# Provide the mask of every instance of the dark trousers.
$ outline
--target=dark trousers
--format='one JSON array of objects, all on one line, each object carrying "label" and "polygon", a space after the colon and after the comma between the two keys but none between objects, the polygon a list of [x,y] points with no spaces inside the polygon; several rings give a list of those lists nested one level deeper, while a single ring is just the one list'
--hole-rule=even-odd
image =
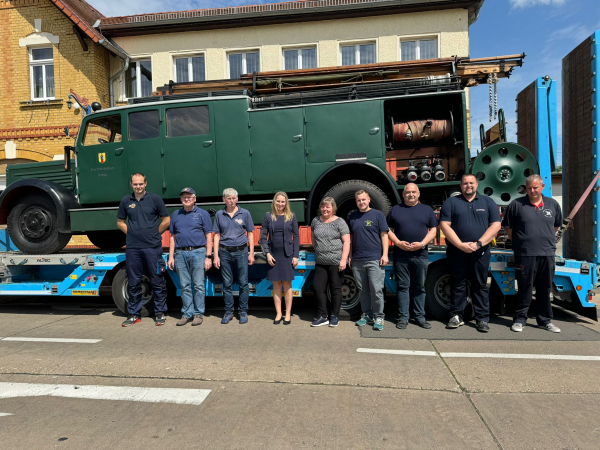
[{"label": "dark trousers", "polygon": [[425,322],[425,300],[426,296],[425,285],[428,263],[428,259],[416,257],[394,257],[394,269],[397,285],[397,295],[399,314],[399,321],[408,322],[409,318],[409,309],[411,297],[413,302],[413,315],[416,321],[421,322]]},{"label": "dark trousers", "polygon": [[455,315],[462,317],[467,301],[468,283],[470,283],[470,289],[476,320],[485,322],[489,322],[489,294],[487,286],[487,281],[489,269],[489,264],[491,255],[489,245],[471,253],[466,253],[454,247],[449,245],[446,253],[450,267],[450,272],[452,292],[451,295],[451,317]]},{"label": "dark trousers", "polygon": [[327,300],[327,287],[329,287],[331,294],[331,315],[338,316],[340,311],[342,299],[342,293],[341,288],[344,276],[344,271],[339,271],[338,265],[324,265],[316,264],[313,282],[313,287],[317,303],[317,312],[319,317],[328,317]]},{"label": "dark trousers", "polygon": [[555,256],[518,256],[515,253],[515,277],[518,284],[518,288],[515,315],[513,321],[517,323],[525,324],[527,320],[527,315],[532,299],[532,288],[535,287],[536,291],[536,319],[538,325],[544,326],[551,322],[553,316],[550,297],[550,292],[552,287],[555,269]]},{"label": "dark trousers", "polygon": [[137,249],[126,248],[126,268],[128,279],[128,313],[131,315],[139,315],[142,307],[142,278],[144,274],[150,279],[152,286],[155,309],[155,313],[164,313],[167,311],[166,300],[166,283],[164,277],[166,269],[165,261],[162,257],[162,247],[155,248]]}]

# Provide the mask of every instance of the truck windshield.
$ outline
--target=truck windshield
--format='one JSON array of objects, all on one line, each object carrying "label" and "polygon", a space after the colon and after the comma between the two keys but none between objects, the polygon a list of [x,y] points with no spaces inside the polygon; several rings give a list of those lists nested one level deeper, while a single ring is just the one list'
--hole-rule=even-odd
[{"label": "truck windshield", "polygon": [[113,115],[101,117],[88,121],[85,130],[82,142],[84,146],[100,145],[112,142],[121,142],[122,138],[121,119],[121,114]]}]

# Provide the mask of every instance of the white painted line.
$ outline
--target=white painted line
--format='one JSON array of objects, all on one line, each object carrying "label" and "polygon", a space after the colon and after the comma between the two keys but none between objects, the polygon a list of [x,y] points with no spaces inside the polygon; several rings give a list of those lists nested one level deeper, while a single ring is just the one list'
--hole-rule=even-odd
[{"label": "white painted line", "polygon": [[0,340],[5,341],[11,341],[34,342],[44,342],[67,343],[75,343],[94,344],[102,341],[102,339],[79,339],[57,338],[39,338],[17,337],[7,337],[3,338],[0,338]]},{"label": "white painted line", "polygon": [[392,354],[398,355],[417,356],[437,356],[437,353],[433,351],[423,351],[401,350],[377,349],[362,348],[358,348],[356,352],[365,353]]},{"label": "white painted line", "polygon": [[32,296],[45,295],[49,295],[53,294],[49,291],[35,290],[16,290],[4,289],[0,289],[0,295],[11,295],[15,296],[17,295]]},{"label": "white painted line", "polygon": [[87,399],[130,401],[200,405],[207,397],[212,390],[198,389],[158,388],[125,387],[120,386],[78,385],[64,385],[17,383],[0,383],[0,398],[9,398],[43,396],[48,396]]},{"label": "white painted line", "polygon": [[[526,359],[549,360],[562,360],[585,361],[600,361],[600,356],[570,355],[555,355],[533,354],[487,353],[470,353],[448,352],[441,352],[440,355],[445,358],[480,358],[503,359]],[[437,352],[429,351],[395,350],[389,349],[378,349],[358,348],[356,352],[365,353],[388,354],[412,356],[437,356]]]},{"label": "white painted line", "polygon": [[0,417],[7,416],[11,416],[14,414],[8,413],[0,413]]}]

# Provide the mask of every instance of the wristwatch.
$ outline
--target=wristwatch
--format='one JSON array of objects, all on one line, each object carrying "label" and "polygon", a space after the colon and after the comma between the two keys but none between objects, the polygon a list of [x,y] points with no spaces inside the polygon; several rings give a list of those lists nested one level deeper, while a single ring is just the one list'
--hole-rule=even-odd
[{"label": "wristwatch", "polygon": [[425,249],[426,247],[426,246],[422,241],[421,243],[422,249]]},{"label": "wristwatch", "polygon": [[478,249],[482,247],[484,245],[480,242],[482,241],[477,240],[479,241],[476,241],[477,247]]}]

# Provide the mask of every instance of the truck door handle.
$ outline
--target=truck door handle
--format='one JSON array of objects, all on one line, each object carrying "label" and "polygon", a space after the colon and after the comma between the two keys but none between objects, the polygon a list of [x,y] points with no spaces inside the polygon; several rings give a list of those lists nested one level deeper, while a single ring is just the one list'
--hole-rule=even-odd
[{"label": "truck door handle", "polygon": [[122,154],[124,150],[124,147],[119,148],[115,149],[115,155],[117,155],[117,156]]},{"label": "truck door handle", "polygon": [[213,144],[213,140],[207,140],[209,141],[204,141],[203,144],[204,147],[208,147],[212,145]]},{"label": "truck door handle", "polygon": [[369,132],[369,134],[373,135],[377,134],[380,130],[380,128],[378,127],[374,127],[376,128],[372,128]]},{"label": "truck door handle", "polygon": [[301,134],[299,135],[293,136],[292,140],[293,142],[297,142],[301,140],[302,139],[302,135]]}]

